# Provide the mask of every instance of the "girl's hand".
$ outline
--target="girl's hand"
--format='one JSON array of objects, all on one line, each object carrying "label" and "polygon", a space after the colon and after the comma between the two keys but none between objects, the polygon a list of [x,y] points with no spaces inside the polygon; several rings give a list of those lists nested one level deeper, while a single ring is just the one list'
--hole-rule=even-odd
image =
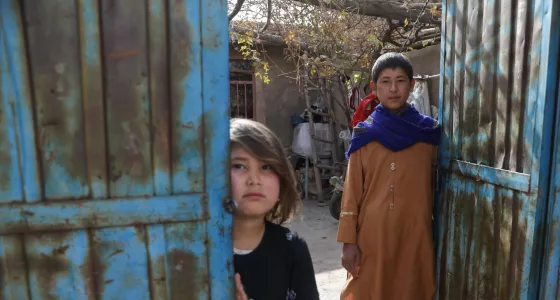
[{"label": "girl's hand", "polygon": [[241,280],[240,275],[237,273],[236,272],[234,279],[235,277],[236,295],[236,300],[248,300],[248,298],[244,290]]}]

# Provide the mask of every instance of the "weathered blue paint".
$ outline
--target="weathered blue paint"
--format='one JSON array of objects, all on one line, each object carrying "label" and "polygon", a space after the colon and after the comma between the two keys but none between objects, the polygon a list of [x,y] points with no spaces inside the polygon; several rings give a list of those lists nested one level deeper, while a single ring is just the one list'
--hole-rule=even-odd
[{"label": "weathered blue paint", "polygon": [[227,2],[220,0],[144,1],[100,1],[92,0],[64,1],[0,0],[0,177],[0,299],[233,299],[231,218],[222,205],[229,195],[228,51]]},{"label": "weathered blue paint", "polygon": [[[36,118],[28,121],[34,123],[41,137],[36,144],[38,144],[45,198],[53,200],[84,197],[89,194],[85,171],[86,157],[84,152],[81,91],[80,76],[78,26],[76,26],[76,16],[77,10],[76,3],[62,0],[56,0],[49,2],[40,2],[22,1],[25,13],[25,29],[28,40],[27,46],[31,88],[35,104],[25,113]],[[72,161],[71,167],[67,166],[67,161]],[[68,16],[61,19],[58,14]],[[58,43],[65,45],[62,49]]]},{"label": "weathered blue paint", "polygon": [[189,191],[202,191],[204,185],[203,166],[203,161],[199,159],[203,153],[203,139],[198,135],[204,128],[202,119],[203,111],[203,104],[206,100],[196,101],[203,97],[202,58],[201,46],[199,41],[204,38],[201,34],[202,19],[200,2],[205,5],[212,5],[212,1],[207,3],[199,0],[185,0],[169,3],[170,35],[174,40],[170,60],[171,65],[172,99],[172,115],[177,117],[172,126],[175,142],[173,156],[176,160],[173,161],[173,193]]},{"label": "weathered blue paint", "polygon": [[438,196],[436,208],[438,233],[437,250],[438,299],[537,299],[543,292],[540,266],[550,255],[543,256],[543,241],[548,219],[546,214],[553,141],[558,61],[558,35],[553,29],[558,27],[558,3],[551,0],[524,0],[476,1],[448,0],[443,4],[444,20],[442,35],[442,79],[440,85],[440,115],[444,134],[439,151],[440,168]]},{"label": "weathered blue paint", "polygon": [[103,83],[100,37],[99,11],[97,1],[93,0],[79,0],[78,5],[80,35],[82,99],[84,108],[83,116],[84,122],[88,182],[90,183],[91,197],[94,199],[101,199],[106,198],[108,194],[107,179],[107,165],[97,163],[100,161],[107,161],[106,146],[106,139],[105,108],[103,94]]},{"label": "weathered blue paint", "polygon": [[207,223],[208,241],[209,245],[210,299],[234,299],[232,247],[231,232],[231,216],[224,211],[223,205],[229,196],[226,188],[229,184],[229,159],[224,159],[224,153],[229,153],[229,120],[228,108],[229,76],[228,69],[223,67],[228,65],[229,57],[228,36],[227,1],[219,0],[213,0],[202,6],[202,54],[203,75],[204,147],[207,159],[204,164],[206,188],[208,192],[208,210],[210,219]]},{"label": "weathered blue paint", "polygon": [[475,164],[459,160],[453,160],[450,167],[446,164],[442,162],[442,167],[451,169],[454,173],[480,181],[487,183],[492,183],[493,185],[500,186],[519,191],[527,193],[531,190],[529,189],[530,181],[530,175],[502,169],[494,168],[480,164]]},{"label": "weathered blue paint", "polygon": [[543,245],[543,254],[540,260],[541,270],[540,276],[539,299],[552,300],[560,298],[560,188],[560,61],[559,57],[560,53],[560,32],[557,30],[560,26],[560,3],[556,0],[549,9],[545,11],[545,20],[551,23],[551,29],[543,31],[543,36],[549,36],[549,49],[548,80],[545,84],[545,95],[549,96],[556,91],[557,95],[557,99],[555,105],[550,108],[551,112],[555,110],[555,119],[554,126],[555,132],[552,144],[553,161],[549,168],[550,172],[550,187],[548,193],[548,201],[547,206],[546,221],[543,226],[546,230],[546,234]]},{"label": "weathered blue paint", "polygon": [[61,201],[31,205],[23,203],[5,204],[0,212],[0,233],[6,234],[21,233],[37,230],[45,230],[54,231],[83,228],[98,228],[138,224],[147,224],[167,222],[184,222],[202,220],[207,218],[206,196],[202,194],[190,194],[184,195],[163,196],[146,198],[114,198],[110,201],[105,199],[97,200]]},{"label": "weathered blue paint", "polygon": [[[87,289],[86,278],[80,275],[81,272],[80,267],[87,262],[88,244],[87,236],[77,232],[70,232],[68,233],[32,234],[27,235],[23,238],[25,245],[25,256],[27,259],[27,270],[29,278],[29,291],[31,299],[62,299],[66,300],[77,299],[87,299],[85,292]],[[68,288],[73,286],[77,288]]]},{"label": "weathered blue paint", "polygon": [[560,103],[560,79],[558,85],[558,96],[556,112],[556,133],[554,141],[554,159],[551,170],[551,184],[549,196],[548,210],[546,226],[547,232],[544,253],[540,291],[541,299],[558,299],[560,295],[559,275],[560,271],[560,128]]},{"label": "weathered blue paint", "polygon": [[0,263],[7,274],[14,274],[11,276],[4,276],[0,278],[0,287],[3,287],[0,291],[0,296],[3,299],[20,299],[25,300],[29,299],[28,294],[28,285],[26,276],[17,276],[18,272],[18,270],[25,269],[25,255],[21,236],[15,235],[9,235],[5,236],[0,236]]},{"label": "weathered blue paint", "polygon": [[38,156],[35,150],[35,133],[33,116],[31,114],[32,102],[29,85],[27,66],[26,48],[22,39],[23,35],[22,18],[21,13],[20,2],[15,0],[5,0],[0,2],[0,22],[2,22],[2,31],[3,43],[6,50],[5,54],[7,58],[10,76],[11,86],[6,88],[12,91],[14,102],[14,108],[16,119],[16,134],[18,142],[18,148],[20,160],[23,185],[24,199],[19,199],[19,201],[35,202],[40,200],[42,193],[42,189],[39,184]]},{"label": "weathered blue paint", "polygon": [[150,73],[150,93],[152,116],[152,127],[156,131],[153,137],[153,143],[152,147],[153,155],[155,195],[166,195],[171,193],[170,146],[170,109],[169,101],[163,101],[169,98],[169,94],[168,86],[169,74],[167,66],[168,52],[166,48],[160,46],[167,43],[167,18],[166,5],[164,1],[149,1],[148,26],[149,33]]},{"label": "weathered blue paint", "polygon": [[[18,147],[16,137],[16,126],[13,114],[13,109],[15,104],[9,69],[5,42],[0,45],[0,99],[2,107],[0,114],[0,162],[5,168],[0,169],[0,180],[3,182],[0,185],[0,203],[16,201],[22,198],[22,187],[20,167],[20,163],[18,159]],[[0,36],[3,34],[0,29]]]}]

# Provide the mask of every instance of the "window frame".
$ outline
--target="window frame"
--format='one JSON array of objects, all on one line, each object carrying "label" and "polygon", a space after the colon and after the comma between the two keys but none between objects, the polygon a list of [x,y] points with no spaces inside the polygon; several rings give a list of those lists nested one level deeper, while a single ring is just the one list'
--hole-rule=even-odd
[{"label": "window frame", "polygon": [[[230,68],[229,73],[230,74],[233,72],[237,73],[250,74],[251,76],[251,80],[232,80],[228,78],[229,82],[230,90],[232,85],[236,86],[235,90],[238,92],[239,90],[239,85],[243,85],[245,89],[245,96],[247,92],[247,85],[251,85],[253,90],[251,99],[252,103],[253,113],[251,118],[247,118],[247,101],[250,99],[244,98],[245,103],[244,108],[245,106],[245,113],[243,114],[247,119],[256,120],[257,113],[256,104],[256,83],[254,71],[254,68],[251,64],[251,70],[233,69]],[[250,63],[250,62],[244,59],[236,58],[231,58],[228,63],[239,61]],[[233,100],[230,94],[229,99],[229,110],[231,110],[231,100]],[[238,94],[236,98],[239,104],[239,98]],[[229,111],[229,115],[231,119],[231,111]]]}]

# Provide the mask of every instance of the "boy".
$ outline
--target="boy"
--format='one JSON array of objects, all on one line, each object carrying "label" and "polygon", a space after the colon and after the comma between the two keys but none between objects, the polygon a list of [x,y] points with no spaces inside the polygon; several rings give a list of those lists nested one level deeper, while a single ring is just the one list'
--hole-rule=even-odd
[{"label": "boy", "polygon": [[368,119],[356,125],[347,155],[349,162],[345,184],[337,240],[343,244],[342,264],[349,273],[347,281],[341,294],[341,299],[368,300],[417,300],[432,299],[435,291],[434,256],[432,237],[432,203],[433,195],[432,164],[440,138],[440,127],[434,119],[420,114],[407,100],[414,87],[412,63],[403,55],[396,53],[386,53],[378,59],[372,69],[372,86],[380,102]]}]

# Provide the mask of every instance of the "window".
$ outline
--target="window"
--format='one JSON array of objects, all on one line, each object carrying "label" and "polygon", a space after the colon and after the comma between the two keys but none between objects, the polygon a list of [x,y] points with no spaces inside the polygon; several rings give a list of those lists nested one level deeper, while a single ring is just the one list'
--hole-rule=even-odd
[{"label": "window", "polygon": [[240,60],[232,60],[230,63],[230,108],[229,106],[230,117],[246,118],[250,119],[254,119],[254,92],[255,94],[254,85],[254,77],[252,65],[250,61]]}]

